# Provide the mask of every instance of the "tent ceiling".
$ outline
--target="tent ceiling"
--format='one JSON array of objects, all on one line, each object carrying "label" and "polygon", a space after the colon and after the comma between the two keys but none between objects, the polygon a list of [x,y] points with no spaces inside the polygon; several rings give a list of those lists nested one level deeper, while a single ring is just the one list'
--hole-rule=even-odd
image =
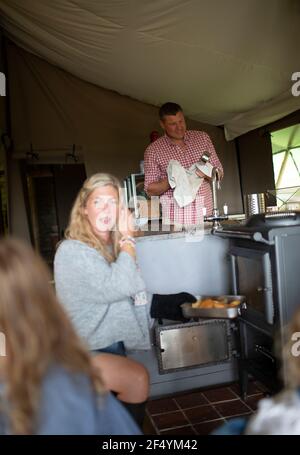
[{"label": "tent ceiling", "polygon": [[300,108],[300,97],[291,96],[292,73],[300,70],[299,40],[300,4],[298,0],[161,0],[0,0],[1,23],[9,37],[19,45],[63,69],[87,81],[147,103],[158,105],[170,100],[180,103],[190,118],[215,125],[224,125],[227,138],[231,139],[243,133],[276,120]]}]

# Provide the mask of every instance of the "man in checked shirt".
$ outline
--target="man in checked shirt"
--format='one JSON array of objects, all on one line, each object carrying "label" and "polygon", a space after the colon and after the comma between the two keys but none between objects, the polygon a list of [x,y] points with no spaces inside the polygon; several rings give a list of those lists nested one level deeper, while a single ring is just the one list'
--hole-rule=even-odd
[{"label": "man in checked shirt", "polygon": [[162,105],[159,111],[160,124],[165,134],[147,147],[144,158],[145,180],[145,190],[149,196],[161,196],[161,202],[169,202],[169,209],[168,213],[169,221],[189,225],[197,224],[199,217],[199,212],[202,216],[203,207],[205,207],[207,215],[211,215],[213,207],[210,181],[210,178],[206,176],[199,170],[196,171],[197,175],[204,179],[198,191],[196,199],[191,203],[185,207],[180,208],[174,200],[173,195],[173,191],[170,187],[167,175],[167,168],[170,160],[176,160],[186,169],[200,160],[205,151],[211,155],[209,161],[213,166],[218,168],[220,178],[223,178],[223,168],[221,164],[208,134],[202,131],[197,131],[187,130],[184,115],[181,107],[175,103],[169,102]]}]

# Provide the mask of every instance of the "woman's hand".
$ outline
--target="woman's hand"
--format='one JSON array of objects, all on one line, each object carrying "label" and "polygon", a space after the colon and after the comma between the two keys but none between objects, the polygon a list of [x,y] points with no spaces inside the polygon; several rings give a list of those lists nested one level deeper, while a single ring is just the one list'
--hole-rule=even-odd
[{"label": "woman's hand", "polygon": [[135,261],[136,259],[136,250],[134,245],[130,242],[125,242],[120,245],[120,251],[128,253]]},{"label": "woman's hand", "polygon": [[122,207],[120,211],[119,220],[119,230],[122,236],[124,237],[128,236],[133,237],[135,232],[135,226],[133,214],[127,208],[123,207]]}]

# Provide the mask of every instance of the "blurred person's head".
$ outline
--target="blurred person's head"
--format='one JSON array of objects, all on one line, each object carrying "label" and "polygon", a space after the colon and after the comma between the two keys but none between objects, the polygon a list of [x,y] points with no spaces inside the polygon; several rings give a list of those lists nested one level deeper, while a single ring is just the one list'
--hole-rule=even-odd
[{"label": "blurred person's head", "polygon": [[152,143],[157,140],[160,136],[159,132],[155,130],[151,132],[149,138],[150,136],[150,142]]},{"label": "blurred person's head", "polygon": [[90,357],[57,299],[51,281],[51,276],[46,266],[39,256],[30,248],[19,241],[12,239],[2,239],[0,243],[0,330],[5,336],[6,356],[1,358],[1,365],[0,369],[1,379],[5,383],[7,396],[11,431],[18,434],[34,433],[34,423],[39,401],[41,384],[44,377],[50,367],[56,365],[61,365],[72,371],[86,373],[91,379],[93,385],[99,393],[103,390],[102,383],[91,365]]},{"label": "blurred person's head", "polygon": [[[66,230],[65,237],[69,239],[74,239],[82,241],[97,249],[110,262],[114,261],[119,252],[119,241],[121,237],[118,227],[118,220],[120,205],[121,186],[117,178],[109,174],[103,173],[97,173],[88,178],[84,183],[78,194],[71,211],[69,224]],[[108,238],[112,241],[112,249],[106,247]]]},{"label": "blurred person's head", "polygon": [[167,102],[161,106],[159,110],[160,124],[162,128],[170,139],[174,141],[179,141],[183,140],[186,130],[186,124],[183,112],[181,106],[175,103],[171,102]]},{"label": "blurred person's head", "polygon": [[[300,307],[296,311],[287,327],[285,331],[284,331],[286,342],[283,349],[283,363],[282,367],[286,370],[281,372],[285,375],[285,379],[288,387],[293,388],[300,387]],[[279,342],[277,342],[278,348],[279,346]]]}]

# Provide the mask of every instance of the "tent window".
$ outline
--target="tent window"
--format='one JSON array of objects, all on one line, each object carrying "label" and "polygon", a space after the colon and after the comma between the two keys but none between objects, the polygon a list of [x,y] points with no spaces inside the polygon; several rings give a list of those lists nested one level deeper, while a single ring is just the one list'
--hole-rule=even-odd
[{"label": "tent window", "polygon": [[274,170],[275,184],[276,188],[279,188],[293,186],[300,186],[300,147],[284,151],[279,153],[273,154],[273,162]]},{"label": "tent window", "polygon": [[[271,137],[273,158],[273,164],[277,201],[277,205],[286,209],[300,209],[300,124],[298,124],[272,133]],[[293,208],[291,205],[286,207],[286,204],[293,204]]]}]

